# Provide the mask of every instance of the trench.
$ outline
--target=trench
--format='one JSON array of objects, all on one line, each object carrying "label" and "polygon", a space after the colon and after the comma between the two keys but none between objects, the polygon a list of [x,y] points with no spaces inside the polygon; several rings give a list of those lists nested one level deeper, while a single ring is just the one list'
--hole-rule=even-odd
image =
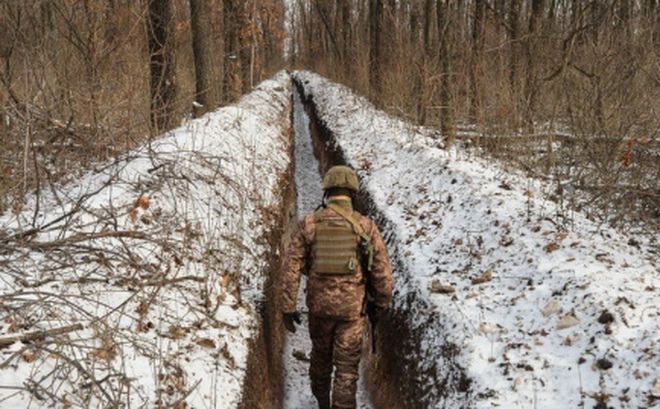
[{"label": "trench", "polygon": [[[263,325],[257,339],[252,341],[241,408],[313,409],[318,407],[310,389],[308,373],[311,343],[307,329],[307,316],[304,302],[305,280],[303,276],[298,297],[298,306],[304,320],[295,334],[285,334],[280,313],[280,283],[282,259],[291,230],[302,215],[312,211],[320,204],[322,195],[321,177],[332,165],[346,165],[346,158],[331,132],[317,116],[312,96],[304,95],[302,84],[298,84],[294,78],[291,119],[294,144],[290,153],[294,159],[286,175],[290,181],[285,192],[280,229],[272,234],[270,239],[274,249],[264,305],[259,307]],[[421,327],[411,328],[409,314],[430,309],[423,297],[412,291],[404,297],[397,297],[396,274],[407,274],[389,222],[381,213],[367,191],[363,189],[356,198],[355,209],[375,221],[383,234],[395,274],[395,298],[393,307],[380,323],[376,332],[376,354],[371,353],[370,333],[364,341],[358,390],[358,409],[424,409],[436,406],[439,399],[454,393],[469,394],[471,382],[455,362],[460,349],[458,345],[446,344],[443,348],[441,357],[430,357],[420,353],[423,343],[420,334],[427,327],[443,326],[430,317]]]},{"label": "trench", "polygon": [[[298,208],[301,214],[314,210],[320,202],[322,191],[321,187],[322,175],[331,167],[337,165],[346,165],[346,160],[340,146],[335,143],[331,133],[317,117],[314,104],[310,97],[305,98],[302,88],[294,82],[294,116],[299,118],[295,124],[296,150],[295,158],[298,192]],[[392,339],[380,339],[380,333],[389,332],[393,322],[390,318],[380,323],[376,334],[377,353],[372,355],[370,338],[372,335],[370,330],[364,342],[357,396],[358,408],[371,409],[395,409],[409,407],[402,399],[404,376],[397,369],[398,360],[392,360],[392,350],[398,342]],[[307,374],[300,369],[301,365],[286,357],[293,356],[295,348],[306,347],[308,352],[311,348],[308,331],[303,335],[287,339],[288,348],[285,348],[285,368],[293,367],[297,375],[297,382],[308,383],[299,373]],[[386,221],[378,212],[367,191],[362,190],[358,195],[354,204],[356,210],[370,217],[376,222],[384,234]],[[295,408],[317,408],[310,391],[308,399],[297,401],[291,398],[291,389],[285,393],[284,409]],[[316,201],[312,203],[305,203],[305,197],[313,197]],[[390,254],[394,269],[398,261]],[[304,294],[299,294],[299,300],[304,299]],[[387,243],[389,249],[392,243]]]},{"label": "trench", "polygon": [[[393,227],[387,218],[383,215],[366,189],[361,189],[354,204],[355,209],[375,221],[383,235],[395,274],[394,298],[392,307],[379,324],[376,333],[376,354],[370,353],[367,341],[367,351],[363,353],[361,382],[371,399],[368,407],[388,409],[425,409],[436,406],[440,400],[454,394],[461,395],[469,401],[471,381],[457,361],[461,346],[446,341],[439,356],[429,356],[422,353],[425,341],[421,335],[431,329],[435,332],[447,333],[451,331],[430,314],[422,313],[433,308],[418,291],[408,292],[404,297],[397,293],[397,276],[413,276],[412,272],[406,271],[403,261],[404,252],[399,250]],[[299,94],[309,121],[309,131],[314,153],[319,163],[319,171],[324,174],[331,166],[348,164],[345,155],[332,132],[317,114],[313,95],[306,95],[302,84],[294,76],[294,92]],[[409,314],[421,314],[425,317],[420,325],[413,328],[410,324]]]},{"label": "trench", "polygon": [[[322,174],[318,158],[324,156],[318,153],[318,144],[314,144],[310,132],[313,126],[300,98],[300,94],[294,90],[293,115],[294,134],[295,182],[297,193],[296,207],[298,219],[306,214],[314,211],[321,202],[322,192]],[[304,275],[301,279],[301,286],[298,296],[298,309],[302,314],[302,321],[295,334],[287,334],[285,342],[283,355],[284,369],[284,397],[282,408],[316,408],[316,401],[311,392],[308,375],[309,359],[311,348],[311,343],[307,326],[307,309],[305,303],[305,293],[306,281]],[[371,409],[375,408],[371,401],[365,382],[360,382],[358,386],[358,408],[365,409]],[[364,363],[362,367],[364,373]]]},{"label": "trench", "polygon": [[[343,154],[337,144],[333,143],[330,133],[317,119],[312,101],[304,99],[302,90],[294,86],[293,118],[295,145],[294,151],[295,165],[295,178],[297,193],[297,218],[314,210],[321,203],[322,191],[322,174],[334,165],[346,164]],[[407,407],[401,399],[401,387],[402,376],[396,376],[396,362],[389,366],[390,348],[383,349],[385,343],[393,345],[393,340],[378,343],[377,351],[384,351],[375,355],[370,352],[370,341],[366,338],[362,357],[357,397],[358,408],[367,409],[387,408],[392,409]],[[316,408],[316,402],[309,387],[308,368],[308,359],[311,348],[307,327],[307,318],[304,292],[305,284],[303,276],[298,299],[298,308],[303,314],[303,322],[296,333],[287,335],[283,350],[284,372],[284,398],[282,408]],[[385,219],[377,214],[368,194],[362,193],[357,199],[355,205],[357,210],[372,217],[382,229]]]}]

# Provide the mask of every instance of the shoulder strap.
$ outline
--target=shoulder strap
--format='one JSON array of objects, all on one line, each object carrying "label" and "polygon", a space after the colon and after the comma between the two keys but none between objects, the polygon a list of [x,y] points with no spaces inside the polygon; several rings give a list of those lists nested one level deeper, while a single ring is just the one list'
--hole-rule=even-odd
[{"label": "shoulder strap", "polygon": [[368,241],[369,239],[361,224],[356,219],[352,217],[352,214],[350,214],[340,206],[333,203],[329,203],[328,206],[333,210],[339,214],[345,219],[351,223],[355,231],[359,236]]}]

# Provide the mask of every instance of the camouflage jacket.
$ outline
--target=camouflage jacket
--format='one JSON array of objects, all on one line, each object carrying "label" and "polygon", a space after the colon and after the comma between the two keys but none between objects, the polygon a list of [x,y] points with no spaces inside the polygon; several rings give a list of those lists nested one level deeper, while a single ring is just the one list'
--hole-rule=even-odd
[{"label": "camouflage jacket", "polygon": [[[355,274],[345,275],[319,275],[312,269],[311,250],[315,239],[316,227],[315,217],[313,213],[305,216],[300,222],[291,239],[285,259],[282,294],[283,294],[282,312],[294,312],[296,308],[301,273],[308,275],[306,303],[310,313],[317,316],[344,319],[356,319],[361,315],[366,289],[366,279],[360,265]],[[363,215],[359,221],[366,233],[370,236],[374,250],[372,270],[372,286],[375,291],[374,303],[378,306],[384,308],[389,306],[392,296],[393,279],[392,270],[388,254],[380,232],[375,223]],[[341,215],[326,207],[322,212],[322,218],[344,219]],[[344,208],[351,209],[350,201],[334,201]]]}]

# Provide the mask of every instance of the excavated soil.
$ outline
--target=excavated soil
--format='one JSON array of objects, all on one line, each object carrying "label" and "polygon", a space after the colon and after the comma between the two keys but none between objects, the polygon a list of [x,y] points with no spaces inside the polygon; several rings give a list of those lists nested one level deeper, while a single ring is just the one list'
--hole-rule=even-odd
[{"label": "excavated soil", "polygon": [[[262,324],[258,337],[250,341],[250,353],[248,359],[242,399],[239,409],[248,409],[281,408],[283,399],[283,363],[282,356],[284,345],[284,334],[281,313],[281,299],[279,290],[281,286],[281,257],[287,244],[288,231],[295,222],[296,214],[296,187],[294,181],[294,165],[293,161],[281,179],[282,183],[283,205],[278,211],[280,221],[279,228],[271,232],[268,238],[270,246],[273,250],[269,256],[267,273],[268,279],[265,286],[264,303],[258,306]],[[293,158],[293,143],[289,154]],[[292,139],[293,128],[288,131]]]}]

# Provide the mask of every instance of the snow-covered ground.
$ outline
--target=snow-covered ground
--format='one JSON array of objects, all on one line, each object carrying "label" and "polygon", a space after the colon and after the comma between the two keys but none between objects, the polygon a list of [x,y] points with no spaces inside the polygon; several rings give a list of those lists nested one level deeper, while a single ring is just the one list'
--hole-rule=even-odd
[{"label": "snow-covered ground", "polygon": [[35,343],[12,342],[0,349],[0,408],[111,407],[234,408],[241,398],[249,344],[260,324],[258,306],[263,304],[266,264],[272,251],[265,237],[277,226],[283,198],[282,181],[290,165],[291,80],[283,71],[235,104],[194,120],[113,164],[99,168],[67,184],[42,191],[41,197],[30,201],[18,212],[7,212],[0,219],[0,339],[43,330],[70,328],[63,334],[42,337]]},{"label": "snow-covered ground", "polygon": [[[42,190],[40,198],[0,217],[0,347],[9,336],[64,327],[68,332],[39,337],[32,343],[15,342],[0,348],[0,408],[97,407],[122,403],[129,407],[152,407],[237,408],[246,369],[247,346],[258,327],[268,249],[264,236],[277,224],[284,174],[290,162],[288,135],[291,87],[288,75],[282,72],[234,105],[193,121],[112,165],[101,167],[65,185]],[[392,254],[403,267],[395,272],[394,310],[405,313],[419,341],[415,365],[438,372],[416,383],[429,393],[418,398],[429,407],[583,408],[600,407],[649,408],[660,399],[657,242],[595,224],[576,212],[569,223],[557,217],[557,205],[542,198],[548,187],[491,161],[485,162],[460,149],[442,150],[424,132],[375,110],[371,104],[342,87],[308,72],[296,72],[308,94],[312,94],[318,110],[387,223],[385,234]],[[443,378],[443,346],[459,346],[456,362],[471,380],[468,394],[436,390],[436,381]],[[310,397],[304,359],[287,373],[287,409],[306,405]],[[309,353],[303,328],[286,344],[285,355],[291,356],[294,349]],[[300,207],[301,214],[320,201],[320,192],[302,195],[313,201]]]},{"label": "snow-covered ground", "polygon": [[[371,104],[348,89],[306,71],[294,74],[314,101],[319,117],[333,133],[349,164],[358,170],[362,182],[390,226],[385,233],[395,257],[403,263],[403,271],[396,271],[394,310],[407,310],[411,328],[418,331],[420,354],[415,359],[420,368],[437,368],[438,374],[421,381],[420,389],[433,390],[436,380],[444,378],[441,348],[453,343],[461,349],[456,360],[472,381],[468,394],[436,390],[424,398],[430,407],[471,407],[542,408],[601,407],[641,408],[655,406],[660,396],[659,350],[660,324],[657,297],[659,283],[657,239],[633,237],[592,222],[580,213],[573,213],[570,226],[557,216],[557,205],[543,199],[544,185],[492,161],[486,162],[457,149],[437,149],[438,141],[412,126],[375,110]],[[425,302],[408,306],[410,292]]]}]

